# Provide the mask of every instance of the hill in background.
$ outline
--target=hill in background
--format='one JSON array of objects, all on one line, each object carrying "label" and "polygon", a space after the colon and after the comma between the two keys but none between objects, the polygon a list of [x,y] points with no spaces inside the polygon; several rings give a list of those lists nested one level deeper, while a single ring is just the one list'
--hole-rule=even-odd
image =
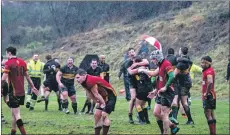
[{"label": "hill in background", "polygon": [[[127,21],[113,22],[101,25],[102,26],[86,31],[77,33],[70,36],[59,38],[51,43],[36,48],[40,50],[26,50],[24,47],[19,50],[21,56],[25,56],[26,53],[36,51],[41,52],[41,57],[44,61],[44,56],[49,53],[53,54],[54,57],[59,57],[63,64],[68,56],[72,56],[76,58],[76,63],[78,66],[86,54],[106,54],[106,61],[111,67],[111,81],[113,86],[118,90],[123,88],[123,82],[117,79],[117,75],[120,66],[123,60],[123,55],[128,48],[131,47],[138,48],[138,39],[141,35],[146,34],[153,36],[161,42],[165,56],[168,48],[171,47],[177,51],[180,47],[185,46],[189,47],[189,54],[194,62],[194,63],[199,65],[200,57],[206,55],[210,55],[213,60],[213,66],[216,71],[216,86],[217,96],[221,98],[225,98],[229,97],[229,85],[225,82],[225,78],[227,62],[227,56],[229,53],[229,20],[230,16],[229,9],[229,2],[192,2],[191,6],[177,10],[170,10],[157,16],[152,16],[150,15],[144,18],[140,18],[133,21]],[[195,96],[200,96],[201,86],[201,77],[199,74],[193,83],[192,94]]]}]

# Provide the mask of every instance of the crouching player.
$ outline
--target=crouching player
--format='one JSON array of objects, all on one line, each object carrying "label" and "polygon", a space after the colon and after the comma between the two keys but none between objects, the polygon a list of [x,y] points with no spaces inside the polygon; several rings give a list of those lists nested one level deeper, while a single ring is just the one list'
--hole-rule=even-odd
[{"label": "crouching player", "polygon": [[109,115],[113,110],[114,112],[117,96],[117,95],[113,87],[107,82],[103,79],[100,78],[100,77],[88,75],[86,71],[82,69],[79,69],[77,72],[75,77],[77,82],[82,85],[85,89],[89,98],[91,98],[96,104],[97,102],[96,109],[96,110],[94,114],[95,122],[95,135],[99,135],[101,130],[102,128],[103,130],[103,135],[107,135],[110,125]]}]

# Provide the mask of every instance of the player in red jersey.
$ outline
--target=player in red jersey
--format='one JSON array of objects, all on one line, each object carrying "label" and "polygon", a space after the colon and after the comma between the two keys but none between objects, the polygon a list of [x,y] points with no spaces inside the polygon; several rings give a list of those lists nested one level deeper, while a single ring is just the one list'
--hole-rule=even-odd
[{"label": "player in red jersey", "polygon": [[138,70],[139,73],[143,72],[150,76],[158,76],[156,83],[156,90],[153,91],[149,93],[148,97],[151,98],[155,97],[155,95],[157,95],[155,101],[156,99],[156,102],[153,113],[157,120],[158,125],[161,131],[161,134],[168,134],[168,130],[170,126],[172,134],[176,134],[179,130],[179,128],[169,120],[169,115],[171,107],[171,105],[175,95],[174,90],[172,86],[172,83],[174,79],[173,68],[171,64],[168,60],[164,59],[162,51],[158,50],[152,52],[150,57],[151,61],[157,65],[159,66],[156,70],[152,71],[146,69],[140,68]]},{"label": "player in red jersey", "polygon": [[203,56],[201,60],[201,67],[203,68],[202,81],[202,96],[204,112],[209,126],[210,132],[211,135],[215,135],[216,133],[216,120],[214,112],[214,109],[216,109],[216,94],[214,88],[215,76],[215,72],[213,68],[211,67],[212,61],[211,57],[207,56]]},{"label": "player in red jersey", "polygon": [[20,105],[24,105],[25,94],[24,87],[24,78],[25,76],[27,80],[31,87],[33,92],[37,95],[38,94],[38,90],[35,88],[33,83],[29,76],[27,69],[26,63],[21,59],[16,57],[16,52],[17,52],[16,48],[12,47],[8,47],[6,50],[6,53],[8,60],[5,64],[5,67],[1,82],[3,85],[8,77],[8,85],[9,89],[7,93],[8,93],[8,100],[6,101],[7,105],[11,108],[12,116],[12,126],[11,135],[14,134],[16,134],[16,125],[17,125],[21,133],[21,134],[25,135],[26,133],[25,128],[24,130],[23,122],[20,115]]},{"label": "player in red jersey", "polygon": [[87,96],[92,99],[96,104],[97,102],[96,109],[96,110],[94,114],[95,122],[95,135],[99,135],[100,133],[100,131],[103,127],[103,135],[107,135],[110,125],[109,115],[113,110],[114,112],[117,96],[117,95],[114,89],[108,82],[101,78],[100,77],[88,75],[87,72],[82,69],[79,69],[77,72],[75,77],[78,83],[82,85],[85,89],[87,93]]}]

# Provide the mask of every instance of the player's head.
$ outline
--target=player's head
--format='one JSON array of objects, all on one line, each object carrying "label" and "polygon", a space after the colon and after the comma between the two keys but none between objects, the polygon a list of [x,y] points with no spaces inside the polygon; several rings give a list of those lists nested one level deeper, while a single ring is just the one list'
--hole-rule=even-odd
[{"label": "player's head", "polygon": [[74,58],[72,57],[68,57],[67,62],[68,66],[72,66],[74,61]]},{"label": "player's head", "polygon": [[52,56],[49,54],[45,56],[45,59],[48,61],[52,59]]},{"label": "player's head", "polygon": [[211,57],[209,56],[205,56],[201,58],[201,66],[203,69],[207,69],[207,68],[211,67],[212,61]]},{"label": "player's head", "polygon": [[183,55],[187,55],[188,53],[188,48],[187,47],[183,47],[181,48],[181,52]]},{"label": "player's head", "polygon": [[81,84],[86,80],[87,72],[83,69],[78,69],[78,70],[75,77],[76,81]]},{"label": "player's head", "polygon": [[134,57],[134,63],[137,63],[142,61],[142,57],[138,55]]},{"label": "player's head", "polygon": [[90,64],[93,69],[97,69],[96,68],[98,65],[98,63],[96,59],[92,59],[91,62],[91,64]]},{"label": "player's head", "polygon": [[53,58],[54,61],[60,64],[60,62],[58,58]]},{"label": "player's head", "polygon": [[34,54],[33,56],[33,60],[36,61],[40,60],[39,59],[39,55],[38,54]]},{"label": "player's head", "polygon": [[133,48],[129,48],[128,50],[128,54],[129,58],[132,58],[136,56],[135,49]]},{"label": "player's head", "polygon": [[162,51],[158,50],[156,50],[152,52],[150,56],[150,58],[154,64],[155,63],[157,66],[164,58]]},{"label": "player's head", "polygon": [[101,63],[105,63],[105,55],[101,55],[100,54],[99,59]]},{"label": "player's head", "polygon": [[174,55],[174,49],[173,48],[169,48],[168,50],[168,54]]},{"label": "player's head", "polygon": [[12,56],[16,56],[17,50],[15,47],[11,47],[11,46],[7,48],[6,49],[6,54],[7,58],[11,58]]}]

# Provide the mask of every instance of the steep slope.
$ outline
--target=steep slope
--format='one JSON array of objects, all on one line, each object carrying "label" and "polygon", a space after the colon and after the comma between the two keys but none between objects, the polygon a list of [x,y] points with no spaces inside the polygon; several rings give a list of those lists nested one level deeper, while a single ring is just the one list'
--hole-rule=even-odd
[{"label": "steep slope", "polygon": [[[223,97],[228,97],[228,85],[222,83],[226,80],[224,78],[227,62],[227,56],[229,52],[229,20],[230,16],[229,9],[229,2],[194,2],[191,7],[177,11],[173,11],[167,14],[163,14],[156,18],[150,18],[129,24],[123,25],[119,23],[107,25],[99,29],[95,29],[91,31],[74,35],[70,37],[59,39],[55,42],[52,49],[53,55],[60,58],[63,63],[68,55],[77,58],[76,64],[78,65],[86,54],[105,54],[107,57],[107,63],[109,63],[111,67],[112,82],[118,90],[123,87],[122,82],[115,78],[119,68],[119,67],[123,59],[124,52],[130,47],[138,48],[138,37],[143,34],[148,34],[157,38],[161,42],[165,55],[167,49],[171,47],[177,50],[182,46],[186,46],[189,47],[189,53],[196,64],[199,64],[200,57],[207,54],[210,54],[214,60],[213,65],[217,72],[217,81],[216,81],[218,96]],[[199,80],[195,80],[194,89],[194,94],[199,96],[200,86]]]}]

